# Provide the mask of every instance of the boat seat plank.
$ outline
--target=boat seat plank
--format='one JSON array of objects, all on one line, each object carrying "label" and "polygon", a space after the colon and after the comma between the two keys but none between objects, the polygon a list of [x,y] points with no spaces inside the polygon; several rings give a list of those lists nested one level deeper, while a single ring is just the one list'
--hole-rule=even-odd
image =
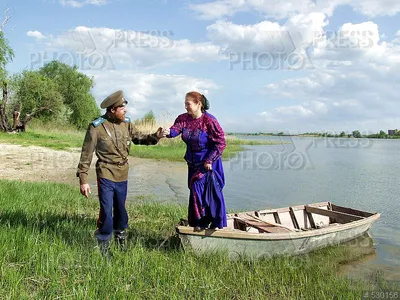
[{"label": "boat seat plank", "polygon": [[290,215],[291,218],[295,229],[300,229],[299,223],[298,222],[296,216],[292,207],[289,207],[289,211]]},{"label": "boat seat plank", "polygon": [[271,224],[253,219],[253,220],[249,219],[245,219],[237,217],[235,217],[233,222],[236,222],[235,228],[236,227],[239,229],[246,230],[246,226],[253,227],[259,230],[259,232],[272,233],[284,233],[291,232],[291,230]]},{"label": "boat seat plank", "polygon": [[281,224],[281,222],[278,212],[274,212],[273,215],[276,223]]},{"label": "boat seat plank", "polygon": [[258,221],[269,225],[270,226],[274,226],[284,228],[290,231],[297,231],[296,229],[289,227],[286,226],[281,224],[273,223],[267,221],[255,216],[251,214],[247,213],[245,219],[249,217]]},{"label": "boat seat plank", "polygon": [[311,213],[306,210],[304,210],[304,212],[308,218],[310,225],[310,226],[312,229],[316,229],[316,225],[313,217]]},{"label": "boat seat plank", "polygon": [[341,212],[353,215],[364,217],[369,217],[375,214],[371,213],[354,209],[345,207],[332,204],[331,206],[333,211]]},{"label": "boat seat plank", "polygon": [[306,206],[305,208],[306,212],[311,213],[317,214],[329,217],[335,222],[342,223],[346,223],[350,222],[364,219],[364,217],[362,217],[354,215],[336,211],[332,211],[319,208],[310,206]]}]

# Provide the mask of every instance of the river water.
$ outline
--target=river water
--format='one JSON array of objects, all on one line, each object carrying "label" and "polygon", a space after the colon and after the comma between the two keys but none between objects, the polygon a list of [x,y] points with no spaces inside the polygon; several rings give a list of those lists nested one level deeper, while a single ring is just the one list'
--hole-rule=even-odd
[{"label": "river water", "polygon": [[[228,210],[250,210],[281,207],[327,201],[340,205],[368,211],[381,213],[381,218],[371,227],[370,232],[374,245],[374,253],[363,260],[348,266],[348,273],[370,274],[377,270],[381,271],[385,279],[400,282],[400,224],[399,220],[400,204],[400,185],[398,181],[400,169],[400,140],[357,139],[294,137],[252,137],[240,136],[245,139],[266,139],[276,141],[277,145],[253,146],[246,146],[245,151],[236,154],[224,162],[226,185],[224,189],[226,203]],[[128,196],[151,195],[155,200],[183,203],[188,202],[187,169],[185,163],[148,161],[140,161],[130,168]]]}]

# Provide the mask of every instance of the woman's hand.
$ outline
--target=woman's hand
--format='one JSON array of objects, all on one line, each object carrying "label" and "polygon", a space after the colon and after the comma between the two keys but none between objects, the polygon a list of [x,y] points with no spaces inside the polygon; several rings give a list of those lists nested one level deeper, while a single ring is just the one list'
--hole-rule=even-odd
[{"label": "woman's hand", "polygon": [[212,170],[212,164],[207,162],[205,162],[204,165],[205,170],[210,171]]},{"label": "woman's hand", "polygon": [[163,128],[162,132],[163,136],[164,137],[165,137],[170,134],[170,129],[166,128]]}]

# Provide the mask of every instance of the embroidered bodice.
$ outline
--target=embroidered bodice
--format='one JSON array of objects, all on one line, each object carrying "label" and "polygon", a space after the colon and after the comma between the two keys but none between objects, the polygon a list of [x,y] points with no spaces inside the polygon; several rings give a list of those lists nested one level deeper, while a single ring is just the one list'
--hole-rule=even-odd
[{"label": "embroidered bodice", "polygon": [[[204,112],[201,117],[196,119],[185,113],[178,116],[170,130],[170,135],[167,137],[175,137],[182,133],[182,140],[187,144],[187,151],[185,157],[188,161],[189,154],[198,153],[202,153],[205,155],[200,155],[201,159],[210,163],[214,162],[216,159],[220,158],[226,145],[224,133],[216,118],[207,112]],[[191,157],[195,157],[192,154]]]}]

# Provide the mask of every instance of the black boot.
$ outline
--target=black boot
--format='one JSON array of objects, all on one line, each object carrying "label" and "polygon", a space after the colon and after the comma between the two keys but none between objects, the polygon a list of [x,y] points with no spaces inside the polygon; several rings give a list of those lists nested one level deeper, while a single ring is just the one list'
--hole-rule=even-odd
[{"label": "black boot", "polygon": [[108,259],[112,258],[111,257],[110,242],[109,240],[98,240],[98,244],[99,246],[100,252],[102,255],[102,256],[107,258]]},{"label": "black boot", "polygon": [[127,250],[126,241],[126,237],[127,235],[125,230],[121,231],[116,231],[114,232],[115,240],[116,243],[122,251],[126,251]]}]

